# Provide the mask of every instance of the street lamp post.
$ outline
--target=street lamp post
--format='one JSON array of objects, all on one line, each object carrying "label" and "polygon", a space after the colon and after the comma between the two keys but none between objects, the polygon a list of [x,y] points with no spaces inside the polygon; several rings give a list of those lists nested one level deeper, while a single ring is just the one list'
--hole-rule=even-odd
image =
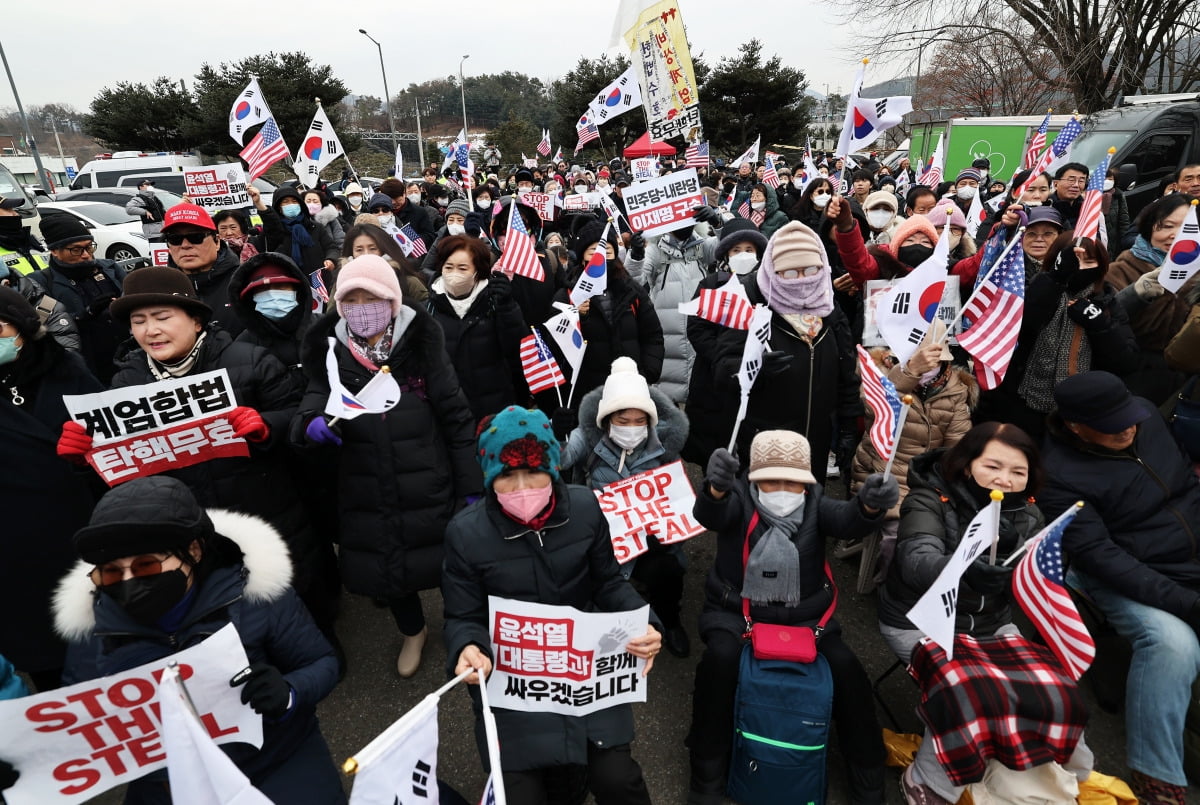
[{"label": "street lamp post", "polygon": [[467,119],[465,101],[465,88],[463,66],[465,60],[469,58],[469,54],[463,55],[460,61],[460,89],[462,101],[463,125],[464,136],[466,136],[467,128]]},{"label": "street lamp post", "polygon": [[385,93],[384,101],[388,115],[390,135],[392,139],[393,153],[398,146],[398,143],[387,80],[381,44],[376,40],[364,29],[359,28],[359,32],[365,36],[376,45],[378,51]]},{"label": "street lamp post", "polygon": [[0,45],[0,59],[3,63],[13,94],[25,133],[27,142],[34,160],[40,185],[47,194],[51,194],[51,189],[46,171],[42,163],[41,157],[34,139],[18,93],[17,88],[2,45]]}]

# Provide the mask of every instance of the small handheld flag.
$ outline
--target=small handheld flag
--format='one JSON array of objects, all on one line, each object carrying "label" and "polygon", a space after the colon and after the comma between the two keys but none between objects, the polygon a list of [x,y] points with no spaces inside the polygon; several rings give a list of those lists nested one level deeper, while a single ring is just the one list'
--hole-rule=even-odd
[{"label": "small handheld flag", "polygon": [[1160,284],[1169,291],[1176,293],[1200,268],[1200,226],[1197,215],[1197,200],[1193,200],[1184,220],[1163,263],[1160,275]]}]

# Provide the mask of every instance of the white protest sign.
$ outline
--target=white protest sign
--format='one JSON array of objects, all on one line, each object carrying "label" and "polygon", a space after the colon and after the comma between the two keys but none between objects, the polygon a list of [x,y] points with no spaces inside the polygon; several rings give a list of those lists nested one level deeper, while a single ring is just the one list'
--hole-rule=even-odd
[{"label": "white protest sign", "polygon": [[694,217],[693,208],[704,204],[696,169],[690,168],[633,185],[625,190],[622,197],[626,206],[628,222],[633,230],[642,232],[645,237],[653,237],[686,226],[692,225]]},{"label": "white protest sign", "polygon": [[631,169],[632,179],[635,183],[649,180],[654,178],[658,175],[657,160],[655,157],[644,157],[631,160]]},{"label": "white protest sign", "polygon": [[656,539],[663,544],[682,542],[703,532],[705,528],[693,519],[692,512],[695,502],[695,496],[681,460],[622,479],[594,492],[608,522],[615,556],[621,565],[648,550],[650,540]]},{"label": "white protest sign", "polygon": [[238,406],[227,370],[220,370],[86,395],[67,395],[62,398],[70,417],[83,425],[93,437],[94,449],[86,455],[88,462],[109,485],[218,458],[248,456],[249,450],[245,440],[235,435],[227,414]]},{"label": "white protest sign", "polygon": [[218,165],[184,169],[185,192],[192,202],[210,211],[226,209],[240,209],[252,206],[247,190],[247,182],[245,174],[240,165],[230,163]]},{"label": "white protest sign", "polygon": [[576,211],[587,210],[600,205],[597,193],[587,192],[567,195],[563,198],[563,209],[569,211]]},{"label": "white protest sign", "polygon": [[151,262],[154,267],[169,267],[169,250],[166,244],[151,243],[149,246]]},{"label": "white protest sign", "polygon": [[646,701],[647,683],[642,674],[645,662],[624,650],[628,641],[647,632],[649,607],[614,613],[584,612],[569,606],[553,606],[489,596],[490,629],[494,669],[487,682],[492,708],[554,713],[579,716],[618,705]]},{"label": "white protest sign", "polygon": [[159,682],[169,662],[176,662],[206,731],[219,744],[237,742],[262,747],[262,718],[240,700],[240,690],[230,687],[230,679],[250,664],[235,628],[231,623],[198,645],[122,673],[23,698],[0,702],[0,756],[21,771],[18,783],[3,792],[9,805],[69,804],[86,801],[111,788],[131,781],[168,764],[160,736]]},{"label": "white protest sign", "polygon": [[[881,295],[895,286],[895,280],[868,280],[863,291],[864,311],[864,323],[861,343],[866,347],[888,346],[876,322],[876,311]],[[952,276],[945,285],[936,317],[946,324],[953,323],[949,343],[957,344],[956,335],[960,333],[962,328],[962,320],[959,314],[962,305],[959,282]]]},{"label": "white protest sign", "polygon": [[537,210],[540,219],[544,221],[552,221],[554,217],[555,205],[555,196],[551,194],[536,192],[530,192],[522,193],[519,198],[522,203]]}]

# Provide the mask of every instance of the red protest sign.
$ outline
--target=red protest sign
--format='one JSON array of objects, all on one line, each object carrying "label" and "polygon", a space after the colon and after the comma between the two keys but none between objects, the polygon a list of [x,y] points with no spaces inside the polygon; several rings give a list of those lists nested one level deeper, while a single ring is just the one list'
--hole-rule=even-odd
[{"label": "red protest sign", "polygon": [[682,542],[706,530],[691,516],[696,498],[680,459],[670,464],[617,481],[595,492],[602,511],[608,521],[615,557],[622,564],[646,552],[652,538],[663,544]]}]

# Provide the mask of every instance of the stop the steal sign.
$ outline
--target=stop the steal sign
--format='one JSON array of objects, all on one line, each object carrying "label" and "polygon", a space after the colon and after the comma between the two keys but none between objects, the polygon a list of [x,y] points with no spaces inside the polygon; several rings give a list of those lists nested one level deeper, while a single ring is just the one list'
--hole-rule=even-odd
[{"label": "stop the steal sign", "polygon": [[661,467],[625,478],[594,492],[609,525],[615,558],[622,564],[646,552],[652,538],[663,544],[682,542],[705,531],[704,527],[694,520],[692,513],[695,502],[695,494],[687,477],[681,459]]}]

